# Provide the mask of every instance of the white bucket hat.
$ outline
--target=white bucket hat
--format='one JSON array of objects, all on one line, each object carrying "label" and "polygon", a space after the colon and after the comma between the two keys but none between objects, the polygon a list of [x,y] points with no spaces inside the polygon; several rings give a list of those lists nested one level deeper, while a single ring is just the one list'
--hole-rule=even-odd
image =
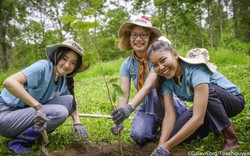
[{"label": "white bucket hat", "polygon": [[152,26],[152,24],[150,18],[146,16],[133,16],[131,19],[131,21],[127,21],[122,24],[119,29],[118,33],[119,37],[123,36],[128,28],[132,25],[135,25],[145,27],[150,29],[155,33],[157,37],[161,36],[161,31],[157,28]]},{"label": "white bucket hat", "polygon": [[208,53],[208,50],[204,48],[194,48],[196,49],[192,49],[187,52],[189,53],[187,53],[185,58],[180,56],[178,57],[182,60],[188,63],[193,64],[205,64],[212,73],[214,73],[216,71],[217,67],[208,61],[210,60]]},{"label": "white bucket hat", "polygon": [[166,42],[171,45],[171,41],[164,36],[160,36],[157,40],[160,40]]},{"label": "white bucket hat", "polygon": [[[50,45],[46,46],[45,50],[47,58],[49,59],[51,55],[53,52],[54,51],[59,47],[67,47],[71,49],[82,57],[83,57],[84,53],[83,54],[83,49],[81,45],[73,40],[66,40],[64,41],[60,44]],[[87,68],[82,65],[81,66],[77,72],[81,72],[85,70]]]}]

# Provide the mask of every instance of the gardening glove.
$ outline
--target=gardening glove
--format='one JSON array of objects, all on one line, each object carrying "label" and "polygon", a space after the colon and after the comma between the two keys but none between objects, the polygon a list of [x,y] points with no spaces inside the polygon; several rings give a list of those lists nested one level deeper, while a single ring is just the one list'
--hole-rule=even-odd
[{"label": "gardening glove", "polygon": [[170,152],[164,148],[160,146],[161,147],[157,147],[159,148],[155,149],[151,155],[152,156],[170,156]]},{"label": "gardening glove", "polygon": [[123,123],[122,123],[118,125],[114,124],[111,128],[112,129],[110,129],[113,135],[117,135],[121,133],[120,132],[123,130],[124,126]]},{"label": "gardening glove", "polygon": [[120,125],[124,120],[130,116],[130,115],[134,110],[134,109],[131,104],[126,104],[128,105],[118,108],[114,109],[111,113],[111,117],[112,116],[114,117],[112,118],[115,124],[116,124]]},{"label": "gardening glove", "polygon": [[40,104],[36,109],[35,107],[36,111],[34,118],[34,127],[33,125],[34,130],[40,132],[46,129],[47,125],[47,122],[48,120],[46,115],[42,108],[42,104]]},{"label": "gardening glove", "polygon": [[82,139],[87,138],[89,137],[89,135],[87,131],[84,126],[80,123],[77,123],[73,125],[73,128],[71,133],[73,136],[76,132],[79,139],[80,138],[84,138]]}]

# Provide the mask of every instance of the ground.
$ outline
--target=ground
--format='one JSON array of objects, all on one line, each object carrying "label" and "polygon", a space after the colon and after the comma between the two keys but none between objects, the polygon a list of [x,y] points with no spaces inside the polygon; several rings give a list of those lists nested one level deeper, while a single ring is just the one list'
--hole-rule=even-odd
[{"label": "ground", "polygon": [[[123,152],[123,156],[150,156],[150,155],[155,148],[156,148],[157,144],[153,143],[148,144],[144,146],[137,146],[139,145],[133,143],[131,144],[122,144],[122,153],[120,149],[120,147],[118,143],[97,142],[87,141],[83,141],[75,143],[74,143],[61,149],[54,151],[53,151],[48,154],[51,156],[121,156]],[[187,155],[187,151],[185,149],[181,148],[176,148],[171,152],[173,156],[185,156]]]}]

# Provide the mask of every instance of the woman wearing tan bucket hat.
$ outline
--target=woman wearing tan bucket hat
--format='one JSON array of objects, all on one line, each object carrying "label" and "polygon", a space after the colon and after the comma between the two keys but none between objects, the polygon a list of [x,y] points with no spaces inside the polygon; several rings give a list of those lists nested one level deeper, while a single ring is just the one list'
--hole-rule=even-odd
[{"label": "woman wearing tan bucket hat", "polygon": [[[198,48],[190,50],[187,54],[185,58],[178,55],[168,43],[163,41],[156,41],[148,48],[148,56],[153,67],[158,76],[157,86],[157,90],[160,96],[161,101],[164,103],[166,115],[164,117],[162,133],[158,148],[154,150],[152,156],[165,155],[169,155],[169,151],[174,147],[182,142],[188,142],[198,137],[203,138],[207,136],[209,132],[215,132],[216,135],[223,134],[224,138],[224,143],[221,149],[222,151],[229,150],[235,150],[238,146],[238,139],[233,125],[228,118],[235,116],[241,112],[244,108],[245,103],[244,98],[239,89],[239,88],[232,83],[224,76],[217,71],[216,70],[216,66],[210,63],[209,60],[208,51],[203,48]],[[174,111],[172,95],[173,93],[187,101],[193,102],[193,106],[176,119]]]},{"label": "woman wearing tan bucket hat", "polygon": [[[152,70],[152,66],[147,58],[147,50],[150,44],[158,38],[162,34],[158,28],[153,27],[149,18],[145,16],[134,16],[131,21],[124,22],[120,27],[119,31],[119,35],[120,39],[118,46],[122,51],[127,51],[132,50],[135,52],[125,60],[122,65],[120,71],[121,87],[125,94],[125,98],[119,98],[118,103],[118,108],[113,110],[111,114],[115,123],[111,128],[111,132],[116,136],[123,128],[123,121],[130,116],[137,106],[138,108],[136,112],[135,112],[133,120],[132,127],[130,134],[133,139],[137,144],[142,145],[155,140],[158,136],[159,132],[159,127],[161,127],[161,123],[164,116],[164,110],[161,105],[158,99],[154,86],[157,76]],[[178,116],[186,110],[185,102],[176,97],[174,97],[176,116]],[[137,91],[136,96],[129,102],[131,78]]]},{"label": "woman wearing tan bucket hat", "polygon": [[0,95],[0,135],[8,138],[12,138],[8,145],[9,149],[16,154],[22,155],[32,153],[24,144],[29,144],[42,137],[41,136],[40,132],[44,130],[51,132],[64,123],[68,116],[72,116],[74,123],[72,134],[77,133],[78,137],[83,138],[88,137],[88,133],[80,121],[76,107],[76,102],[74,94],[74,82],[73,77],[75,74],[86,70],[89,66],[83,66],[82,62],[83,52],[83,48],[76,42],[72,40],[67,40],[59,44],[46,47],[46,55],[49,60],[42,60],[38,61],[17,73],[9,77],[3,82],[4,88]]}]

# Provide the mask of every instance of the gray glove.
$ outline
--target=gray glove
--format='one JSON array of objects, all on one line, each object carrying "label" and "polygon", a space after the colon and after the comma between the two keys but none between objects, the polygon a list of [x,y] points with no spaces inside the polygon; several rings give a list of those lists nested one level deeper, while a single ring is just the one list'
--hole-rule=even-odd
[{"label": "gray glove", "polygon": [[126,104],[128,105],[118,108],[114,109],[111,113],[111,117],[112,116],[114,117],[112,118],[115,124],[116,124],[120,125],[124,120],[130,116],[130,115],[134,110],[134,108],[130,105],[132,104]]},{"label": "gray glove", "polygon": [[111,128],[112,129],[110,129],[113,135],[117,135],[120,134],[120,133],[124,127],[123,123],[122,123],[118,125],[114,124]]},{"label": "gray glove", "polygon": [[71,134],[74,135],[76,132],[78,137],[79,138],[88,138],[89,136],[88,132],[87,131],[84,126],[80,123],[76,123],[78,124],[74,124],[73,127]]},{"label": "gray glove", "polygon": [[34,130],[40,132],[46,129],[47,125],[47,122],[48,120],[46,115],[42,109],[42,105],[41,103],[38,107],[37,109],[36,107],[36,112],[34,118],[34,127],[33,125]]},{"label": "gray glove", "polygon": [[170,155],[169,151],[164,148],[160,146],[161,147],[159,147],[153,151],[154,152],[150,155],[153,156],[170,156]]}]

